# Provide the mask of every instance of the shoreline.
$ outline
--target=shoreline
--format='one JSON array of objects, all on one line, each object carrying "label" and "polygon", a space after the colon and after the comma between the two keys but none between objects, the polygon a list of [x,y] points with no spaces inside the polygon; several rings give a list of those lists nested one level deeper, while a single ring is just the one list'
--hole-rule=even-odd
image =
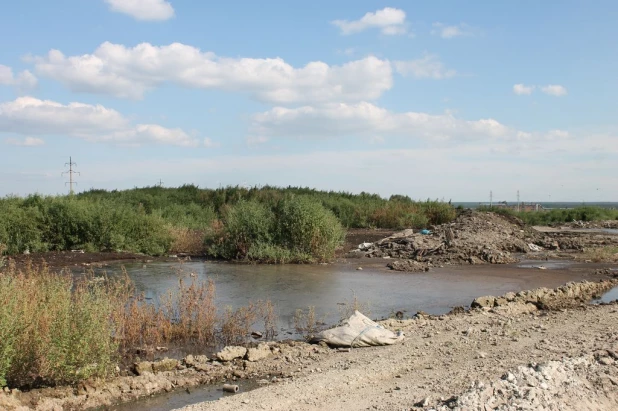
[{"label": "shoreline", "polygon": [[[496,299],[482,307],[438,316],[418,314],[411,320],[386,320],[381,323],[390,329],[405,331],[406,337],[401,345],[355,349],[346,354],[321,345],[312,345],[299,341],[270,342],[257,347],[267,351],[264,358],[252,361],[242,359],[197,361],[171,360],[147,364],[147,371],[141,366],[141,375],[114,378],[107,381],[86,381],[74,387],[43,388],[24,392],[13,390],[0,394],[0,405],[8,410],[19,409],[86,409],[134,401],[139,409],[139,398],[205,385],[251,379],[261,382],[263,387],[216,401],[188,406],[184,410],[219,409],[255,409],[258,404],[264,409],[322,409],[339,397],[333,409],[349,409],[351,396],[359,390],[376,384],[385,387],[381,397],[386,404],[404,389],[399,385],[417,383],[416,375],[412,370],[422,370],[430,374],[450,375],[453,371],[458,379],[447,389],[445,384],[416,386],[414,403],[424,400],[419,393],[433,390],[427,396],[436,400],[434,392],[438,387],[445,393],[463,392],[470,372],[491,376],[497,370],[475,367],[465,370],[454,369],[451,362],[440,361],[454,355],[445,353],[445,349],[469,356],[469,349],[475,350],[477,358],[500,358],[512,355],[510,346],[525,339],[519,337],[538,331],[541,335],[550,331],[549,318],[557,325],[550,330],[563,336],[583,326],[593,324],[598,332],[601,324],[613,324],[609,319],[618,320],[617,303],[594,306],[583,303],[594,295],[618,285],[618,279],[613,278],[598,282],[580,282],[550,290],[540,289],[512,294],[512,300],[497,304]],[[494,363],[505,372],[526,362],[524,356]],[[540,349],[534,351],[535,358],[559,360]],[[429,368],[419,368],[418,360],[425,364],[431,357],[437,363]],[[397,373],[381,371],[380,363],[387,363]],[[548,297],[546,306],[534,303]],[[552,298],[562,303],[556,305],[548,304]],[[371,404],[378,404],[379,395],[371,400]],[[365,374],[367,366],[376,372]],[[618,333],[614,333],[616,345],[618,350]],[[394,402],[390,405],[404,406],[403,402]],[[489,301],[486,296],[474,301]],[[488,353],[483,357],[478,350],[484,350]],[[495,327],[502,332],[487,331]],[[404,354],[403,348],[414,355]]]}]

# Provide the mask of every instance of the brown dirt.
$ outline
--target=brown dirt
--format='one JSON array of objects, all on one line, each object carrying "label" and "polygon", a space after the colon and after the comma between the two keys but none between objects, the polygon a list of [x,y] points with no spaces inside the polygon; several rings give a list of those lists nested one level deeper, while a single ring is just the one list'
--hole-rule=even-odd
[{"label": "brown dirt", "polygon": [[366,229],[352,228],[347,230],[347,232],[344,245],[342,249],[338,250],[338,256],[342,256],[347,253],[358,248],[359,244],[367,242],[372,243],[394,234],[396,230],[388,229]]}]

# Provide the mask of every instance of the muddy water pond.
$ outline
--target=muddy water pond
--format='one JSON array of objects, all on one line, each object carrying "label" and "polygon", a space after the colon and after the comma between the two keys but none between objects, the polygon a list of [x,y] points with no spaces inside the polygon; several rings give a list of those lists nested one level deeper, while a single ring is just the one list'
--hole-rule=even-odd
[{"label": "muddy water pond", "polygon": [[[389,271],[384,266],[385,262],[343,263],[324,265],[245,265],[211,262],[195,261],[180,264],[174,263],[126,264],[125,268],[135,284],[136,289],[154,302],[169,289],[176,288],[181,277],[185,281],[213,279],[216,286],[216,299],[220,307],[230,306],[237,307],[253,301],[270,299],[275,305],[279,319],[279,338],[288,338],[293,332],[295,310],[314,306],[319,318],[328,324],[337,323],[341,317],[342,307],[356,296],[360,302],[369,307],[369,316],[373,318],[385,318],[398,311],[403,311],[406,318],[421,310],[433,314],[443,314],[455,306],[468,306],[475,297],[486,295],[501,295],[507,292],[540,287],[555,287],[570,281],[585,278],[583,273],[591,271],[568,263],[546,261],[540,262],[524,261],[518,265],[498,266],[494,265],[445,267],[425,273],[406,273]],[[107,270],[109,274],[121,271],[117,266]],[[542,264],[546,266],[545,271],[535,268]]]},{"label": "muddy water pond", "polygon": [[[293,318],[295,310],[315,306],[319,317],[331,325],[339,321],[341,304],[351,301],[354,295],[363,303],[368,304],[371,318],[384,318],[401,309],[408,317],[420,310],[433,314],[443,314],[455,306],[468,306],[475,297],[486,295],[501,295],[508,292],[541,287],[557,287],[569,281],[593,278],[587,276],[595,267],[563,261],[523,261],[514,265],[458,266],[436,269],[426,273],[404,273],[389,271],[384,267],[385,262],[361,262],[324,265],[241,265],[200,261],[180,264],[172,263],[126,264],[126,269],[137,289],[154,302],[169,289],[176,287],[181,277],[184,281],[214,279],[217,289],[217,301],[222,306],[240,306],[252,301],[269,299],[276,304],[279,317],[279,338],[293,338],[294,323]],[[165,411],[204,401],[213,401],[225,395],[217,386],[206,386],[192,390],[190,394],[184,392],[175,392],[105,409],[116,411]],[[248,391],[257,387],[256,381],[239,381],[242,391]],[[107,270],[108,274],[121,272],[120,265]]]}]

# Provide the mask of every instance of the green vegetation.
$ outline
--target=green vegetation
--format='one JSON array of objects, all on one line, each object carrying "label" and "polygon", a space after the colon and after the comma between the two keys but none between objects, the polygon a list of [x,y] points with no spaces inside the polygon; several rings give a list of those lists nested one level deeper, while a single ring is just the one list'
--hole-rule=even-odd
[{"label": "green vegetation", "polygon": [[430,200],[419,202],[400,195],[385,199],[377,195],[362,193],[328,192],[296,187],[281,188],[271,187],[253,188],[229,187],[212,190],[187,185],[177,188],[150,187],[119,191],[92,190],[72,196],[50,196],[32,195],[25,198],[9,197],[0,200],[0,244],[4,244],[7,254],[78,249],[89,251],[125,251],[156,255],[181,252],[209,255],[220,258],[274,263],[320,261],[330,259],[344,236],[344,228],[419,228],[452,220],[457,213],[450,204]]},{"label": "green vegetation", "polygon": [[157,304],[145,300],[143,295],[136,295],[133,285],[126,275],[116,279],[88,275],[77,278],[68,271],[53,273],[46,267],[27,266],[19,271],[12,263],[0,270],[0,388],[5,386],[22,388],[71,384],[94,377],[106,377],[114,374],[124,354],[134,353],[136,347],[154,347],[164,344],[193,344],[199,347],[213,347],[217,344],[246,344],[251,332],[262,324],[265,338],[272,338],[276,331],[277,318],[273,304],[269,301],[251,302],[244,306],[219,310],[215,303],[215,284],[211,281],[184,281],[185,273],[180,272],[178,285],[166,293]]},{"label": "green vegetation", "polygon": [[478,211],[490,211],[504,215],[516,216],[529,225],[545,225],[555,223],[561,223],[577,221],[618,220],[618,210],[599,207],[583,206],[570,209],[558,209],[535,211],[522,211],[518,212],[509,208],[499,207],[479,207]]},{"label": "green vegetation", "polygon": [[115,368],[119,346],[111,339],[113,325],[108,319],[118,305],[117,295],[97,282],[91,283],[87,281],[75,282],[69,274],[59,275],[53,274],[44,268],[40,270],[27,269],[20,272],[9,266],[5,273],[0,273],[0,385],[23,386],[72,383],[92,377],[109,375]]}]

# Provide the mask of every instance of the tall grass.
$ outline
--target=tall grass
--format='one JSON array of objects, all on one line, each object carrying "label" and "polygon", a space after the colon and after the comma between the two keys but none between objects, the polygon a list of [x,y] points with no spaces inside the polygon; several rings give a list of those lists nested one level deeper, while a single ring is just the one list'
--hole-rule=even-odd
[{"label": "tall grass", "polygon": [[215,284],[211,281],[186,280],[181,277],[176,288],[170,290],[155,304],[136,294],[133,285],[126,275],[113,279],[88,275],[76,279],[70,272],[53,273],[45,266],[28,266],[20,271],[12,264],[0,271],[0,386],[25,387],[70,384],[93,377],[105,377],[113,374],[123,352],[138,347],[153,347],[166,344],[192,345],[202,347],[211,347],[226,343],[242,344],[248,341],[251,331],[261,329],[267,337],[275,337],[277,318],[273,304],[269,301],[250,302],[247,306],[218,308],[215,299]]},{"label": "tall grass", "polygon": [[111,338],[115,326],[109,320],[119,304],[115,294],[110,292],[101,282],[89,282],[86,278],[75,282],[69,273],[52,274],[46,267],[29,267],[18,272],[12,264],[0,275],[0,385],[22,386],[28,385],[72,383],[95,376],[108,376],[116,366],[118,346]]}]

